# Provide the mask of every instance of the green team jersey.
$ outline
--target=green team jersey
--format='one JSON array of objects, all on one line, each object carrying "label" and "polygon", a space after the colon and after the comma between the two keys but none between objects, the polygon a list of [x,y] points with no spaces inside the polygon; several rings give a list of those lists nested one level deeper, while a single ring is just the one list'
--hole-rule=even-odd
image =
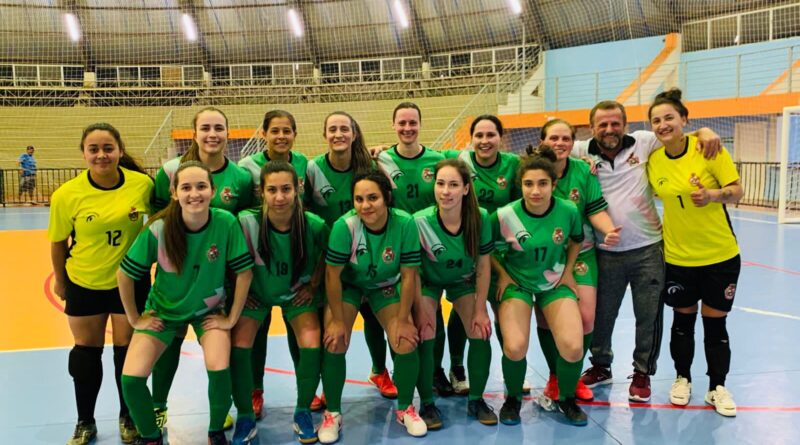
[{"label": "green team jersey", "polygon": [[335,266],[345,266],[341,279],[343,283],[363,290],[379,289],[399,283],[401,266],[420,266],[420,244],[417,229],[412,216],[401,209],[390,208],[386,226],[379,232],[369,231],[353,209],[336,220],[331,231],[326,259],[326,263]]},{"label": "green team jersey", "polygon": [[312,212],[322,217],[328,225],[332,226],[338,218],[353,208],[351,185],[354,174],[352,167],[345,171],[335,170],[328,160],[328,153],[316,157],[308,163],[306,175],[306,186],[304,192],[304,200]]},{"label": "green team jersey", "polygon": [[601,187],[596,176],[592,174],[587,163],[579,159],[568,158],[566,166],[561,178],[558,179],[553,195],[572,202],[576,205],[581,216],[584,238],[581,251],[588,251],[594,247],[594,232],[588,217],[606,209],[608,205],[603,197]]},{"label": "green team jersey", "polygon": [[125,274],[136,281],[149,275],[152,264],[157,263],[156,277],[149,294],[146,306],[147,310],[154,310],[161,319],[172,321],[185,321],[224,307],[226,297],[224,287],[226,268],[238,273],[253,267],[253,261],[236,218],[231,213],[211,207],[208,224],[196,232],[186,232],[187,249],[182,270],[179,274],[167,255],[163,219],[158,219],[141,232],[123,259],[120,267]]},{"label": "green team jersey", "polygon": [[[239,161],[238,166],[249,172],[253,185],[253,206],[261,205],[261,199],[260,182],[261,170],[267,163],[271,161],[266,150],[246,157]],[[301,153],[289,151],[289,162],[294,168],[298,176],[299,184],[299,188],[298,193],[303,197],[303,192],[308,161],[306,157]]]},{"label": "green team jersey", "polygon": [[423,146],[420,153],[412,158],[403,157],[397,150],[397,146],[395,145],[388,150],[381,152],[377,161],[379,166],[391,180],[392,184],[395,207],[411,213],[421,210],[435,203],[434,192],[435,166],[440,160],[444,159],[444,155]]},{"label": "green team jersey", "polygon": [[250,209],[240,213],[238,217],[250,253],[254,259],[253,280],[250,287],[250,295],[254,297],[267,306],[275,306],[292,300],[301,286],[309,283],[316,267],[327,246],[329,231],[323,219],[309,212],[305,212],[305,231],[304,240],[307,256],[304,269],[299,276],[297,282],[292,283],[293,271],[293,258],[295,254],[291,249],[291,236],[289,232],[281,232],[270,226],[269,243],[270,250],[269,264],[266,264],[260,250],[260,236],[262,217],[262,209]]},{"label": "green team jersey", "polygon": [[[467,254],[463,237],[463,224],[457,233],[452,233],[446,229],[440,217],[437,206],[431,206],[414,214],[422,249],[421,273],[423,284],[429,284],[437,286],[445,286],[464,283],[475,283],[475,263],[473,258]],[[491,253],[494,247],[488,212],[481,207],[480,211],[481,221],[481,227],[479,243],[479,255],[485,255]]]},{"label": "green team jersey", "polygon": [[477,161],[473,150],[445,150],[444,155],[448,158],[457,158],[465,162],[472,172],[472,177],[479,205],[491,213],[512,201],[521,197],[521,193],[517,184],[516,176],[519,165],[519,157],[514,154],[500,151],[494,164],[487,167],[481,166]]},{"label": "green team jersey", "polygon": [[[253,187],[250,173],[225,158],[225,162],[222,168],[212,172],[212,178],[216,191],[210,203],[211,207],[223,209],[235,214],[239,211],[251,207],[253,202]],[[181,163],[180,157],[167,161],[156,174],[151,204],[154,212],[165,208],[171,199],[170,186],[174,175]]]},{"label": "green team jersey", "polygon": [[500,251],[499,260],[512,279],[522,288],[531,292],[541,292],[555,288],[565,267],[567,258],[566,251],[568,244],[567,237],[578,243],[583,241],[581,218],[575,205],[568,201],[553,197],[549,209],[542,215],[535,215],[528,212],[521,199],[502,207],[490,217],[496,250]]}]

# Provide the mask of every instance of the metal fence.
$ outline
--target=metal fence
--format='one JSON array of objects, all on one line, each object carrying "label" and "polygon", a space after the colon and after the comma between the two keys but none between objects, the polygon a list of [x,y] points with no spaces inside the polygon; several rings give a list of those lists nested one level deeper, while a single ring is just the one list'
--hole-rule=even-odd
[{"label": "metal fence", "polygon": [[[739,203],[741,205],[769,208],[777,208],[779,196],[779,178],[780,162],[737,162],[736,167],[739,172],[746,193]],[[33,201],[39,204],[49,204],[51,194],[62,184],[77,175],[85,169],[73,168],[63,168],[61,169],[38,169],[36,177],[36,186],[33,192]],[[20,171],[16,170],[0,170],[0,202],[3,206],[25,204],[31,201],[26,193],[20,193],[20,184],[21,180]],[[793,173],[797,173],[798,180],[790,183],[800,185],[800,164],[794,164],[790,166]],[[147,167],[147,173],[154,177],[158,169],[157,167]],[[792,202],[800,194],[800,190],[791,190]]]},{"label": "metal fence", "polygon": [[[64,168],[56,169],[37,169],[35,186],[31,194],[20,190],[20,185],[22,178],[18,169],[8,170],[0,170],[0,202],[3,206],[27,204],[31,202],[48,205],[52,194],[60,185],[75,177],[86,169],[80,168]],[[159,169],[156,167],[144,168],[153,178]]]}]

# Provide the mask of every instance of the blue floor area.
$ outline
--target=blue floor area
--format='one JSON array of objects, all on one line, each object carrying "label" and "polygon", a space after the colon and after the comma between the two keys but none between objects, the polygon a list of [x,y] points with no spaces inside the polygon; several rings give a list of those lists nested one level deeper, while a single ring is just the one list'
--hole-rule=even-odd
[{"label": "blue floor area", "polygon": [[[669,406],[668,394],[674,375],[669,349],[670,310],[665,311],[665,328],[658,373],[652,379],[653,398],[648,406],[629,406],[627,398],[635,322],[629,300],[625,300],[614,333],[614,384],[595,390],[595,405],[583,405],[591,421],[586,428],[567,426],[557,414],[542,411],[530,398],[523,403],[521,426],[486,427],[466,418],[466,398],[450,398],[436,400],[444,415],[445,427],[421,439],[410,438],[394,420],[393,403],[380,397],[374,388],[358,383],[347,383],[344,392],[344,428],[340,444],[437,444],[454,443],[489,444],[542,443],[597,444],[792,444],[800,441],[800,350],[795,343],[800,336],[800,300],[796,297],[800,282],[800,225],[777,225],[773,215],[732,209],[731,216],[742,250],[743,266],[734,308],[728,318],[733,358],[727,384],[740,408],[737,418],[725,418],[704,407],[703,397],[708,383],[702,339],[702,323],[696,324],[696,354],[693,368],[694,390],[690,406],[682,410]],[[76,415],[71,380],[66,369],[67,349],[0,353],[0,443],[29,444],[64,444],[72,431]],[[208,414],[205,373],[199,345],[187,341],[175,384],[171,392],[168,431],[169,443],[175,445],[204,443]],[[261,444],[297,444],[290,427],[295,397],[294,376],[278,372],[265,373],[266,418],[259,422]],[[119,444],[116,422],[118,405],[113,376],[112,351],[108,347],[103,357],[106,372],[96,412],[99,431],[98,444]],[[46,227],[47,208],[0,209],[0,229],[41,229]],[[355,333],[347,359],[347,378],[360,382],[366,381],[370,363],[362,333]],[[493,340],[493,353],[487,400],[498,412],[502,401],[502,375],[499,345]],[[546,382],[547,369],[537,342],[533,337],[528,356],[528,380],[534,385],[534,396]],[[279,370],[292,370],[285,337],[270,337],[267,367]]]}]

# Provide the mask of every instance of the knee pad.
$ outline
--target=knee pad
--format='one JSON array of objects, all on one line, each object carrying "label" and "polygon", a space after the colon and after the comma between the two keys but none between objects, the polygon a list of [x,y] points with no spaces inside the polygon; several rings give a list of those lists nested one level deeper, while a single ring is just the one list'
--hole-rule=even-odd
[{"label": "knee pad", "polygon": [[104,347],[98,347],[75,345],[69,354],[68,363],[68,370],[70,375],[76,380],[89,381],[102,381],[102,363],[101,358]]},{"label": "knee pad", "polygon": [[671,330],[673,335],[686,336],[693,338],[695,330],[695,324],[697,316],[697,313],[687,314],[676,312],[674,312],[673,324]]},{"label": "knee pad", "polygon": [[728,343],[729,339],[728,333],[726,327],[726,320],[727,316],[716,318],[702,317],[704,328],[704,343]]}]

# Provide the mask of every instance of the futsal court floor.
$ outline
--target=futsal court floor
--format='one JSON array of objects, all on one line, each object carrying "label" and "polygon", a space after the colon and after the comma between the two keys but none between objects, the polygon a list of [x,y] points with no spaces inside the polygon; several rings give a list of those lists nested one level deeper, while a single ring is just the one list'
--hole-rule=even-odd
[{"label": "futsal court floor", "polygon": [[[800,262],[800,225],[777,225],[773,214],[731,209],[732,220],[742,251],[743,267],[733,310],[728,319],[733,359],[727,383],[738,405],[738,417],[725,419],[702,402],[707,384],[701,322],[697,326],[696,355],[693,368],[694,392],[690,406],[679,408],[669,404],[668,392],[675,375],[669,351],[670,310],[665,311],[664,338],[657,372],[652,381],[653,396],[650,404],[630,404],[627,399],[633,344],[634,320],[629,297],[624,301],[614,335],[614,384],[595,390],[595,402],[582,404],[590,419],[587,427],[568,426],[559,415],[541,410],[530,397],[523,402],[521,426],[486,426],[466,418],[466,399],[454,397],[436,400],[444,416],[445,427],[419,439],[412,438],[394,421],[393,402],[382,398],[366,381],[370,363],[363,336],[355,332],[347,360],[347,382],[344,391],[342,444],[518,444],[522,443],[615,444],[800,444]],[[48,208],[10,208],[0,210],[0,418],[0,444],[63,444],[72,433],[76,417],[72,383],[67,371],[67,356],[72,343],[60,300],[53,295],[49,247],[46,235]],[[168,441],[174,445],[205,443],[207,420],[206,375],[197,341],[187,341],[169,401]],[[290,425],[296,396],[294,378],[282,324],[276,321],[271,329],[265,384],[265,418],[258,423],[262,444],[297,444]],[[117,428],[118,401],[113,376],[112,352],[108,347],[103,356],[105,375],[96,411],[99,432],[97,444],[119,444]],[[498,412],[504,398],[499,346],[494,339],[491,372],[486,399]],[[541,391],[547,376],[546,365],[534,335],[529,349],[527,378],[534,387],[533,396]]]}]

